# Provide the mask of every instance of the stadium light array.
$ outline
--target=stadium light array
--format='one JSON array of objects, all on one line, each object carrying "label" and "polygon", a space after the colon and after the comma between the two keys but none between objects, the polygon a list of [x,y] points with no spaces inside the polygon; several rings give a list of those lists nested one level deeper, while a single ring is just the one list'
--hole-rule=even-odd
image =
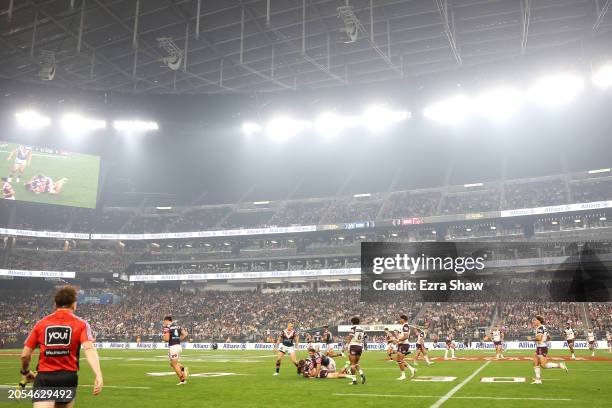
[{"label": "stadium light array", "polygon": [[466,119],[472,110],[472,101],[467,97],[463,95],[458,95],[434,104],[430,105],[424,109],[423,113],[425,117],[434,121],[444,124],[456,124],[461,122]]},{"label": "stadium light array", "polygon": [[523,94],[517,90],[510,88],[499,88],[484,93],[476,99],[474,109],[476,113],[492,120],[505,120],[514,114],[520,107],[523,101]]},{"label": "stadium light array", "polygon": [[362,116],[362,123],[364,126],[372,131],[377,132],[382,131],[393,125],[405,120],[409,118],[410,115],[408,111],[395,111],[382,106],[374,106],[367,109]]},{"label": "stadium light array", "polygon": [[85,133],[97,130],[105,129],[107,125],[106,121],[104,120],[93,119],[84,117],[79,114],[70,113],[63,116],[60,123],[63,130],[69,133],[74,134],[78,134]]},{"label": "stadium light array", "polygon": [[577,76],[569,74],[559,74],[542,78],[531,87],[528,91],[529,99],[536,104],[545,107],[555,107],[565,105],[575,98],[582,90],[584,86],[584,80]]},{"label": "stadium light array", "polygon": [[327,136],[334,136],[349,128],[359,124],[359,117],[341,116],[333,112],[326,112],[318,115],[314,122],[314,129],[320,134]]},{"label": "stadium light array", "polygon": [[51,122],[50,118],[40,114],[35,111],[29,110],[27,111],[19,112],[15,114],[17,121],[20,126],[29,129],[38,129],[43,128],[49,126]]},{"label": "stadium light array", "polygon": [[155,130],[159,129],[158,123],[153,121],[127,120],[114,120],[113,125],[114,129],[118,131],[137,132],[141,132]]},{"label": "stadium light array", "polygon": [[266,132],[267,136],[276,141],[281,142],[291,138],[305,130],[312,127],[312,123],[308,121],[298,120],[283,116],[270,120],[266,126]]},{"label": "stadium light array", "polygon": [[612,64],[608,64],[600,68],[593,74],[592,79],[593,84],[600,88],[604,89],[608,88],[612,86]]},{"label": "stadium light array", "polygon": [[260,133],[262,129],[260,124],[253,122],[246,122],[242,124],[242,129],[243,133],[247,136],[251,136]]}]

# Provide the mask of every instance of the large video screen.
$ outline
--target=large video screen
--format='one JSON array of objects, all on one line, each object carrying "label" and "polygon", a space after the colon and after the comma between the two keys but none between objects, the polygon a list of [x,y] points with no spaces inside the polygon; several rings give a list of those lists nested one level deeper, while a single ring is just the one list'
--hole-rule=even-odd
[{"label": "large video screen", "polygon": [[95,208],[97,199],[100,162],[100,157],[91,155],[9,142],[0,141],[0,172],[2,188],[2,198],[12,200],[90,208]]}]

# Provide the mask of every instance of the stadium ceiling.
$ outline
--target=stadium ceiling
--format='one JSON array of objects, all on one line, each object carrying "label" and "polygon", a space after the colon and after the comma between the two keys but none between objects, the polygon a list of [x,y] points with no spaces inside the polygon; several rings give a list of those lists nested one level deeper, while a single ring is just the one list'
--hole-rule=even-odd
[{"label": "stadium ceiling", "polygon": [[0,0],[0,78],[99,90],[111,90],[141,93],[246,93],[309,89],[360,84],[412,77],[502,61],[551,49],[564,52],[584,48],[585,42],[612,32],[611,0],[220,0]]}]

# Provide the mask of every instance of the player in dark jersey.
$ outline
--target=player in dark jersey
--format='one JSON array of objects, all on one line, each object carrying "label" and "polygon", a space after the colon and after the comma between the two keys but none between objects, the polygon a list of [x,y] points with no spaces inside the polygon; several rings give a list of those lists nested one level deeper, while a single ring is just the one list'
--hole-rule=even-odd
[{"label": "player in dark jersey", "polygon": [[[33,406],[37,408],[57,406],[56,407],[72,408],[78,382],[79,359],[81,348],[85,353],[86,358],[95,376],[92,394],[96,395],[101,392],[103,385],[103,380],[97,352],[93,344],[93,336],[90,326],[86,321],[75,316],[77,293],[75,288],[71,286],[64,286],[56,292],[54,299],[56,308],[55,312],[45,317],[36,324],[25,342],[21,357],[21,370],[22,380],[20,385],[24,386],[28,382],[34,382],[33,390],[40,389],[43,394],[52,389],[68,392],[72,388],[72,394],[66,398],[58,399],[57,395],[45,397],[40,395],[33,399]],[[30,369],[30,364],[33,351],[38,346],[40,350],[36,375]]]},{"label": "player in dark jersey", "polygon": [[[349,346],[349,358],[352,375],[356,375],[357,371],[360,373],[362,385],[367,381],[363,371],[360,366],[359,362],[363,351],[364,330],[359,326],[360,320],[358,317],[354,317],[350,320],[352,325],[347,338],[347,342]],[[357,385],[356,377],[352,382],[353,385]]]},{"label": "player in dark jersey", "polygon": [[11,184],[6,177],[4,177],[0,180],[2,180],[2,197],[5,199],[11,200],[15,200],[15,192],[12,185]]},{"label": "player in dark jersey", "polygon": [[540,315],[536,315],[532,320],[532,324],[535,330],[535,338],[528,337],[529,341],[535,340],[536,352],[534,356],[534,366],[535,378],[532,384],[542,384],[541,375],[541,369],[559,368],[568,371],[567,367],[563,362],[559,363],[548,363],[547,358],[548,346],[547,342],[551,339],[547,329],[544,325],[544,318]]},{"label": "player in dark jersey", "polygon": [[334,337],[330,330],[328,325],[324,325],[324,329],[322,335],[322,340],[326,346],[326,352],[327,356],[332,357],[336,357],[338,356],[343,357],[342,351],[336,352],[335,347],[334,341]]},{"label": "player in dark jersey", "polygon": [[174,370],[179,379],[179,383],[176,385],[185,385],[188,375],[188,368],[182,365],[179,360],[182,349],[181,343],[188,335],[187,331],[174,322],[171,316],[165,316],[163,322],[163,341],[167,342],[169,350],[168,355],[171,366]]},{"label": "player in dark jersey", "polygon": [[397,361],[401,374],[398,380],[406,380],[405,371],[406,366],[410,370],[411,374],[411,378],[414,377],[415,373],[417,370],[408,364],[405,358],[410,352],[409,338],[411,333],[411,327],[408,323],[408,317],[405,315],[401,315],[398,320],[401,327],[399,335],[396,340],[397,346]]},{"label": "player in dark jersey", "polygon": [[275,365],[275,371],[274,376],[278,376],[280,370],[281,362],[285,355],[285,354],[289,354],[291,360],[297,369],[298,363],[296,356],[296,351],[299,346],[299,335],[295,329],[293,323],[289,322],[286,329],[279,334],[274,350],[278,353]]},{"label": "player in dark jersey", "polygon": [[355,379],[355,376],[342,372],[338,372],[336,366],[335,362],[332,358],[322,354],[313,348],[308,349],[309,359],[305,360],[300,360],[298,363],[298,372],[302,373],[305,378],[325,378],[329,379],[348,378]]}]

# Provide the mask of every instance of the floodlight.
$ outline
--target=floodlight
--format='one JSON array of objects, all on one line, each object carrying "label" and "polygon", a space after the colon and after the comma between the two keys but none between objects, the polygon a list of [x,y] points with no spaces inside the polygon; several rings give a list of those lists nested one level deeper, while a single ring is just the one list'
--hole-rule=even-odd
[{"label": "floodlight", "polygon": [[463,95],[458,95],[442,101],[429,106],[424,109],[424,116],[427,118],[443,124],[455,124],[460,122],[467,118],[467,117],[472,111],[472,101],[467,97]]},{"label": "floodlight", "polygon": [[408,111],[394,111],[382,106],[372,106],[366,110],[362,116],[362,124],[371,131],[378,132],[386,129],[392,125],[407,119],[410,116]]},{"label": "floodlight", "polygon": [[158,130],[159,128],[157,122],[150,121],[130,120],[115,120],[113,124],[114,129],[118,131],[137,132],[147,131],[152,130]]},{"label": "floodlight", "polygon": [[257,134],[262,131],[261,130],[261,126],[259,123],[251,122],[244,122],[242,125],[242,133],[244,133],[246,137],[247,136],[251,136]]},{"label": "floodlight", "polygon": [[340,116],[332,112],[326,112],[318,115],[314,122],[314,129],[319,133],[326,136],[334,136],[346,129],[359,123],[359,119],[354,117],[348,117]]},{"label": "floodlight", "polygon": [[543,78],[537,82],[529,89],[528,94],[531,101],[541,106],[548,107],[554,107],[561,106],[570,102],[583,89],[584,85],[583,79],[577,76],[569,74],[559,74]]},{"label": "floodlight", "polygon": [[601,67],[600,69],[593,73],[592,80],[593,84],[603,89],[605,89],[612,86],[612,63]]},{"label": "floodlight", "polygon": [[61,125],[62,129],[68,133],[84,133],[101,129],[105,129],[107,125],[106,121],[102,120],[93,119],[84,117],[79,114],[71,113],[63,116],[61,120]]},{"label": "floodlight", "polygon": [[38,129],[43,128],[48,126],[51,122],[50,118],[42,115],[35,111],[23,111],[16,114],[17,123],[21,126],[28,129]]},{"label": "floodlight", "polygon": [[284,141],[296,135],[302,131],[311,127],[313,123],[306,121],[297,120],[284,116],[275,118],[269,121],[266,127],[266,134],[272,139],[276,141]]},{"label": "floodlight", "polygon": [[474,107],[475,111],[481,115],[493,120],[503,120],[508,118],[518,110],[522,102],[523,98],[522,93],[517,90],[509,88],[499,88],[487,92],[481,95],[476,99]]}]

